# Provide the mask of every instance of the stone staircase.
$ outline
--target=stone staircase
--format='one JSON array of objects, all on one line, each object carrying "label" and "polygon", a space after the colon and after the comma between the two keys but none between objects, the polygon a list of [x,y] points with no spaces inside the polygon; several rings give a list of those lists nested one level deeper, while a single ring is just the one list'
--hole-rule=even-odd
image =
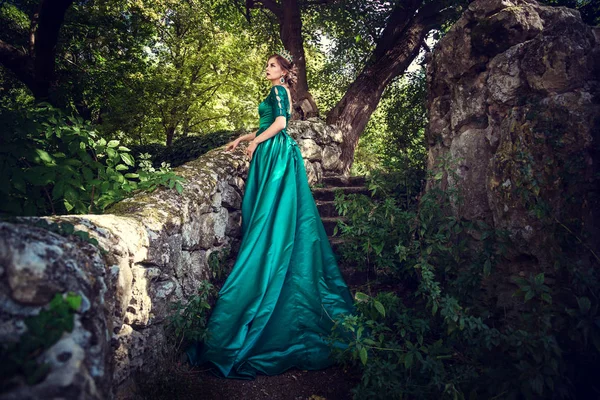
[{"label": "stone staircase", "polygon": [[333,236],[334,229],[339,220],[343,220],[345,218],[338,215],[334,204],[335,192],[339,190],[346,194],[358,193],[368,195],[370,193],[366,186],[365,177],[361,176],[353,176],[349,177],[336,175],[323,177],[322,181],[323,187],[316,187],[311,189],[324,226],[333,248],[335,252],[342,242],[341,238]]}]

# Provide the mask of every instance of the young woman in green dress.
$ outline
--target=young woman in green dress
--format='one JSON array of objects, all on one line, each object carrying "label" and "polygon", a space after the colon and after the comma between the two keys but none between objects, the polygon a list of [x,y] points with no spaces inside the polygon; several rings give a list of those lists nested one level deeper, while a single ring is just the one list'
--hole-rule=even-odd
[{"label": "young woman in green dress", "polygon": [[269,58],[264,75],[272,84],[269,94],[258,108],[260,117],[259,130],[243,136],[226,145],[226,149],[232,151],[243,141],[251,141],[245,153],[251,158],[242,206],[242,240],[235,265],[219,293],[218,299],[207,326],[209,336],[205,343],[199,343],[188,350],[188,356],[193,366],[210,362],[216,367],[219,375],[230,378],[253,379],[257,373],[275,375],[294,367],[305,370],[321,369],[331,365],[330,348],[325,338],[332,331],[333,319],[355,312],[352,298],[338,267],[309,186],[302,156],[297,144],[287,133],[286,128],[292,112],[291,89],[296,82],[295,71],[290,54],[284,51]]}]

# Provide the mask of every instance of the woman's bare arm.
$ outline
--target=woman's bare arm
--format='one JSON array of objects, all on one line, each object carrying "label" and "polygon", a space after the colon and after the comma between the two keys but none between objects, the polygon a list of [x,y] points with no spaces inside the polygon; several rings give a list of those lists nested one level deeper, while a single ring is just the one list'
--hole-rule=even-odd
[{"label": "woman's bare arm", "polygon": [[260,135],[250,140],[254,143],[259,144],[269,139],[274,136],[286,127],[286,116],[278,116],[272,124]]}]

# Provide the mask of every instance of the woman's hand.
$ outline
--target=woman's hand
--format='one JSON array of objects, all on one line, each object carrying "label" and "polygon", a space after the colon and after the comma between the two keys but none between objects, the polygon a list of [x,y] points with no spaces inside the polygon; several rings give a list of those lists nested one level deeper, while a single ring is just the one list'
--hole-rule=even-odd
[{"label": "woman's hand", "polygon": [[256,149],[257,145],[256,142],[252,141],[251,141],[247,149],[246,148],[246,153],[249,157],[250,160],[252,160],[253,154]]},{"label": "woman's hand", "polygon": [[226,151],[233,151],[239,144],[241,142],[239,138],[231,142],[226,145]]}]

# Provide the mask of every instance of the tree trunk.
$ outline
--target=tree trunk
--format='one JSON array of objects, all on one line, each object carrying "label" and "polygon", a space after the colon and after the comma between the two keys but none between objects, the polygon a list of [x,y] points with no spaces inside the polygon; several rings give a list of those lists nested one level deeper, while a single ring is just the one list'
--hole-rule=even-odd
[{"label": "tree trunk", "polygon": [[439,12],[440,5],[433,2],[417,11],[420,2],[414,0],[403,3],[403,8],[397,7],[392,14],[378,42],[372,57],[355,81],[351,84],[343,97],[327,116],[327,123],[337,125],[341,130],[344,137],[341,159],[343,164],[344,172],[348,172],[353,162],[355,150],[361,133],[363,132],[370,117],[378,105],[384,90],[393,79],[403,73],[418,54],[427,34],[438,21],[446,16]]},{"label": "tree trunk", "polygon": [[37,100],[48,100],[50,88],[54,81],[54,77],[56,46],[60,29],[63,23],[66,12],[74,0],[42,0],[31,22],[32,26],[29,35],[29,48],[26,53],[7,43],[0,40],[0,63],[10,70],[30,89]]},{"label": "tree trunk", "polygon": [[169,147],[172,145],[175,131],[176,127],[174,126],[168,126],[166,130],[166,146]]},{"label": "tree trunk", "polygon": [[292,54],[295,66],[298,68],[297,82],[293,92],[294,98],[294,112],[293,119],[305,119],[318,115],[318,108],[313,98],[308,89],[305,54],[303,45],[301,12],[299,7],[298,0],[280,0],[280,2],[273,0],[246,0],[245,4],[246,8],[246,17],[249,21],[249,10],[253,8],[258,8],[261,6],[272,12],[277,18],[279,24],[281,41],[286,49]]},{"label": "tree trunk", "polygon": [[301,14],[297,0],[282,0],[280,12],[277,14],[280,28],[280,35],[283,45],[292,55],[294,59],[294,63],[298,69],[297,83],[295,87],[295,101],[294,108],[298,115],[299,119],[306,119],[318,115],[318,108],[312,96],[309,92],[307,80],[305,52],[303,46]]}]

